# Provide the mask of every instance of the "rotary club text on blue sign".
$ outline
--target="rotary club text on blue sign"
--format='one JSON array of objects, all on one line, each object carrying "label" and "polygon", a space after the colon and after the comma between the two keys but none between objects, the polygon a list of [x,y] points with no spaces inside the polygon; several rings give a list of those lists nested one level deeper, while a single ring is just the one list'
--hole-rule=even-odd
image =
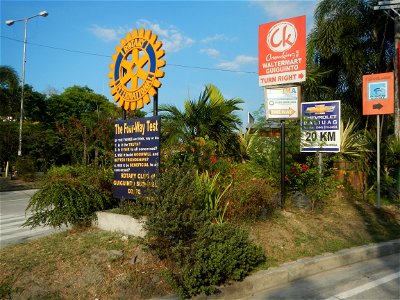
[{"label": "rotary club text on blue sign", "polygon": [[124,198],[131,199],[138,195],[142,195],[149,186],[153,188],[155,184],[154,180],[158,170],[159,162],[159,141],[160,117],[155,117],[138,119],[134,120],[121,120],[115,122],[114,169],[114,176],[113,189],[115,198]]}]

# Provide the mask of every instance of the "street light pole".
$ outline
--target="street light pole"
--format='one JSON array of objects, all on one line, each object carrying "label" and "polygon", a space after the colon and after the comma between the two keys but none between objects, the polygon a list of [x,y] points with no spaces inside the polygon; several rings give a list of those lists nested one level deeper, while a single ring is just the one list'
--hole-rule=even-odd
[{"label": "street light pole", "polygon": [[27,24],[30,19],[40,16],[45,17],[49,16],[47,11],[43,11],[35,15],[30,17],[26,17],[23,19],[12,20],[8,20],[4,23],[9,26],[13,25],[16,22],[24,21],[24,28],[23,55],[22,68],[21,89],[21,96],[20,105],[21,103],[20,112],[19,136],[18,156],[22,156],[22,131],[24,112],[24,96],[25,74],[26,55],[27,33]]},{"label": "street light pole", "polygon": [[23,55],[22,69],[21,90],[21,96],[20,105],[21,103],[20,112],[20,116],[19,133],[18,156],[22,156],[22,131],[24,112],[24,94],[25,74],[26,54],[27,31],[27,24],[28,20],[26,17],[24,20],[24,34]]}]

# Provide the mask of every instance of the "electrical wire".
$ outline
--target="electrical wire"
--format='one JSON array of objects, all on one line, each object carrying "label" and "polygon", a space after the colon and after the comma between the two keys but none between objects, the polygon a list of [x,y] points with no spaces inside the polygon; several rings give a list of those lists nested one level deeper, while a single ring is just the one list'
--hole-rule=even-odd
[{"label": "electrical wire", "polygon": [[[206,67],[196,66],[192,66],[180,64],[174,64],[168,63],[168,66],[172,66],[177,67],[193,69],[205,70],[214,71],[219,71],[235,73],[255,74],[259,74],[257,72],[251,71],[247,71],[233,70],[217,68]],[[102,54],[82,51],[80,50],[74,50],[65,48],[57,47],[29,42],[27,42],[27,44],[50,49],[68,52],[81,54],[94,56],[101,57],[106,57],[111,59],[111,56],[109,55]],[[23,43],[23,41],[18,39],[11,38],[6,36],[0,35],[0,37],[6,39],[17,42]]]}]

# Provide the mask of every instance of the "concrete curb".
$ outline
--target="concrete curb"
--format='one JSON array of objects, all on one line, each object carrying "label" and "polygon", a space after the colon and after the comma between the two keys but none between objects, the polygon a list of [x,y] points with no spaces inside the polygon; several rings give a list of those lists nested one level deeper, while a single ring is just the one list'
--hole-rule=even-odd
[{"label": "concrete curb", "polygon": [[346,249],[333,253],[328,253],[314,257],[301,259],[293,262],[286,263],[278,267],[271,268],[267,270],[259,271],[247,277],[242,282],[233,282],[232,284],[220,287],[221,293],[209,296],[201,295],[193,299],[239,299],[260,291],[278,286],[298,279],[303,278],[340,267],[371,259],[398,253],[400,253],[400,239],[390,241],[376,244],[372,244]]},{"label": "concrete curb", "polygon": [[93,226],[101,229],[113,232],[119,232],[123,234],[140,237],[143,237],[147,234],[143,227],[145,220],[143,219],[138,220],[127,215],[124,215],[107,212],[96,212],[96,219],[92,223]]}]

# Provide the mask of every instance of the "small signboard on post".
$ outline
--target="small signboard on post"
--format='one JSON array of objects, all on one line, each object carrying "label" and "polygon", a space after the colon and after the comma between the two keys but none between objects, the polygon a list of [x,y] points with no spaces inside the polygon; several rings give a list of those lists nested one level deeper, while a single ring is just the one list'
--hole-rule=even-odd
[{"label": "small signboard on post", "polygon": [[367,75],[363,75],[363,115],[369,115],[394,114],[394,76],[393,72],[384,73]]},{"label": "small signboard on post", "polygon": [[291,87],[275,88],[268,88],[264,89],[264,99],[265,103],[266,119],[299,119],[299,107],[300,87],[292,86]]},{"label": "small signboard on post", "polygon": [[301,152],[340,152],[340,100],[335,101],[315,102],[309,102],[301,103],[301,112],[302,116],[301,121]]},{"label": "small signboard on post", "polygon": [[377,207],[380,208],[380,137],[380,114],[394,114],[394,72],[388,72],[388,73],[372,74],[363,76],[363,115],[376,115],[377,117],[376,133],[377,143],[376,141],[377,149],[377,199]]}]

